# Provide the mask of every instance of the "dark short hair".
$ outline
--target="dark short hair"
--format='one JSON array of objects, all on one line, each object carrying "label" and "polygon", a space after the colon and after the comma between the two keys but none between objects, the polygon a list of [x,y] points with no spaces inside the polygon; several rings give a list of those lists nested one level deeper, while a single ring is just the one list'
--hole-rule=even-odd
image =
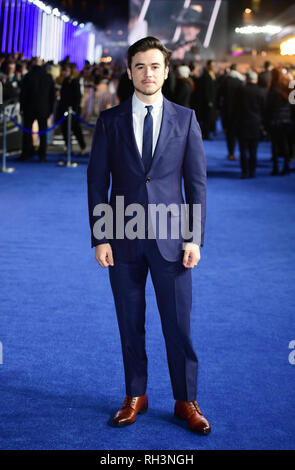
[{"label": "dark short hair", "polygon": [[128,68],[132,69],[131,68],[132,58],[135,54],[139,52],[143,52],[147,51],[151,49],[157,49],[161,51],[164,57],[165,67],[169,65],[169,63],[172,52],[165,47],[160,41],[160,40],[152,36],[148,36],[139,40],[130,46],[127,52],[127,58]]}]

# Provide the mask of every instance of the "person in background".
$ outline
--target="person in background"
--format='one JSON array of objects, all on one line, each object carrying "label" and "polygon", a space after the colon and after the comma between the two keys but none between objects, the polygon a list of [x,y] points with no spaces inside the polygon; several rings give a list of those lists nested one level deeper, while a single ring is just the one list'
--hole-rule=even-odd
[{"label": "person in background", "polygon": [[127,100],[132,95],[134,91],[134,87],[133,86],[132,81],[130,81],[127,73],[127,70],[125,70],[120,77],[117,89],[117,95],[120,103],[121,103]]},{"label": "person in background", "polygon": [[190,72],[191,70],[190,76],[194,84],[193,89],[191,96],[190,107],[195,110],[197,120],[200,121],[201,119],[201,109],[202,99],[200,83],[200,79],[202,71],[201,70],[201,66],[200,64],[196,62],[192,62],[190,65]]},{"label": "person in background", "polygon": [[[21,84],[20,101],[21,110],[23,113],[23,126],[31,131],[34,120],[37,120],[39,131],[43,131],[47,130],[47,120],[53,111],[55,99],[55,89],[52,77],[46,72],[42,66],[42,60],[39,58],[33,58],[31,69],[24,77]],[[23,137],[22,154],[19,160],[26,161],[34,155],[34,148],[31,134],[23,131]],[[47,140],[46,133],[40,135],[40,141],[38,153],[41,164],[46,161],[46,156]]]},{"label": "person in background", "polygon": [[289,101],[289,96],[290,92],[289,85],[289,79],[283,72],[281,67],[272,69],[271,78],[267,93],[266,112],[266,116],[267,126],[270,134],[272,146],[273,168],[271,175],[278,175],[279,173],[278,163],[279,153],[282,152],[284,159],[284,166],[281,174],[285,175],[290,173],[289,164],[291,157],[291,151],[289,143],[289,137],[292,130],[292,124],[291,105]]},{"label": "person in background", "polygon": [[216,85],[215,66],[215,62],[212,60],[208,60],[206,66],[200,79],[200,91],[202,98],[201,127],[204,140],[212,140],[209,134],[215,130],[216,110]]},{"label": "person in background", "polygon": [[[95,87],[94,76],[92,72],[92,69],[90,65],[88,65],[88,61],[85,61],[85,65],[81,73],[82,83],[83,93],[81,99],[81,113],[82,117],[86,120],[90,119],[94,112],[94,101]],[[81,82],[81,80],[78,81]]]},{"label": "person in background", "polygon": [[176,83],[174,95],[174,102],[178,104],[186,107],[190,107],[191,97],[193,90],[194,85],[192,80],[190,77],[190,68],[185,65],[181,65],[177,68],[176,75]]},{"label": "person in background", "polygon": [[225,134],[228,151],[228,159],[233,161],[238,159],[234,155],[237,137],[237,124],[234,116],[236,111],[237,95],[238,92],[244,83],[244,78],[237,70],[237,65],[232,63],[229,73],[223,78],[219,87],[217,101],[220,112],[223,129]]},{"label": "person in background", "polygon": [[[258,81],[258,77],[257,73],[253,71],[248,71],[246,85],[240,88],[238,93],[236,111],[237,109],[237,132],[240,150],[241,178],[244,179],[248,177],[252,178],[255,177],[256,167],[257,151],[260,135],[260,130],[264,116],[266,92],[257,85]],[[247,155],[249,152],[249,160]]]},{"label": "person in background", "polygon": [[[80,114],[81,108],[80,106],[81,102],[81,94],[77,68],[75,64],[65,64],[62,69],[62,83],[60,91],[60,99],[57,112],[57,120],[61,118],[70,106],[74,112]],[[80,154],[83,156],[87,155],[86,145],[84,139],[79,121],[74,117],[72,117],[72,130],[78,141],[81,150]],[[61,123],[62,133],[67,147],[68,139],[68,124],[67,118]]]},{"label": "person in background", "polygon": [[258,79],[258,85],[262,88],[267,89],[269,86],[271,78],[271,71],[273,67],[270,61],[265,61],[264,66],[264,70],[259,74]]},{"label": "person in background", "polygon": [[176,85],[176,74],[173,68],[170,68],[168,74],[167,78],[164,83],[162,90],[163,95],[169,100],[172,101],[174,100],[175,89]]}]

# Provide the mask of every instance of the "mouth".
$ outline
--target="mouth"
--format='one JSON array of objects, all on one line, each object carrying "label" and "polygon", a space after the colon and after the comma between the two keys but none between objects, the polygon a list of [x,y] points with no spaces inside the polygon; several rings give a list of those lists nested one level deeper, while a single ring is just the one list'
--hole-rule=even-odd
[{"label": "mouth", "polygon": [[149,81],[144,81],[143,84],[147,84],[145,85],[149,84],[153,84],[155,82]]}]

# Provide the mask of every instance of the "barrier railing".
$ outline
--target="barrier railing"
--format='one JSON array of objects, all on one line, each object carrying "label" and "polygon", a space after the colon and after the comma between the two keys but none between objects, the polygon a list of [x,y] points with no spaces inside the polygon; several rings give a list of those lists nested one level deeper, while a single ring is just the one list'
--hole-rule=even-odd
[{"label": "barrier railing", "polygon": [[7,116],[4,110],[3,115],[3,144],[2,163],[1,172],[4,173],[10,173],[14,172],[15,169],[12,167],[7,167],[6,164],[7,144],[7,140],[6,142],[7,136]]},{"label": "barrier railing", "polygon": [[72,148],[71,139],[72,117],[73,116],[82,123],[87,126],[91,128],[95,128],[95,125],[90,123],[85,120],[77,113],[73,111],[72,107],[68,107],[68,111],[66,111],[63,115],[55,124],[45,130],[37,131],[33,131],[24,127],[15,119],[11,116],[6,113],[5,109],[1,114],[3,121],[3,129],[2,162],[2,166],[0,171],[6,173],[12,173],[15,169],[6,167],[7,153],[7,121],[8,119],[14,123],[14,125],[23,131],[32,135],[39,135],[46,134],[52,131],[58,127],[68,117],[67,128],[67,161],[59,161],[57,165],[74,168],[78,166],[78,162],[72,162]]}]

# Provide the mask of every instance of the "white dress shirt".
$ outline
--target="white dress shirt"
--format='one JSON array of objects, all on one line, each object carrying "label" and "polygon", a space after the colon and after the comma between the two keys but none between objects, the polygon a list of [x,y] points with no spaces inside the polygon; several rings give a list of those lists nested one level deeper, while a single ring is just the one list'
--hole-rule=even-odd
[{"label": "white dress shirt", "polygon": [[[144,120],[147,113],[148,112],[146,106],[148,106],[147,103],[142,102],[134,92],[132,99],[132,107],[133,125],[135,137],[138,149],[141,156],[142,156],[143,132]],[[157,100],[152,104],[153,108],[151,113],[153,118],[153,144],[152,151],[153,155],[156,146],[160,131],[162,119],[163,109],[163,97],[162,92]]]},{"label": "white dress shirt", "polygon": [[[147,104],[141,101],[134,92],[132,99],[132,109],[133,125],[134,133],[138,149],[141,156],[142,156],[143,132],[144,120],[147,113]],[[153,142],[152,153],[154,153],[159,135],[162,121],[163,109],[163,97],[162,92],[157,100],[152,104],[153,108],[152,110],[153,124]],[[185,250],[194,249],[195,243],[183,242],[183,249]]]}]

